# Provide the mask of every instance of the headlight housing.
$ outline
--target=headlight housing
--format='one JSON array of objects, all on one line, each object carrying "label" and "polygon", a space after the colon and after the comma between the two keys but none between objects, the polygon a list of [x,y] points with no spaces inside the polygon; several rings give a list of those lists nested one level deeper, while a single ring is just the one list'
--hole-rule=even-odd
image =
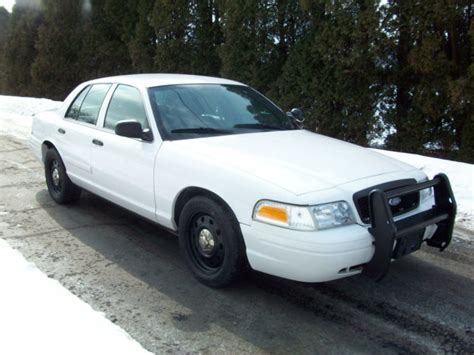
[{"label": "headlight housing", "polygon": [[348,203],[344,201],[336,201],[338,202],[329,203],[310,207],[316,222],[316,226],[318,230],[337,227],[355,223],[355,220],[353,215],[352,210]]},{"label": "headlight housing", "polygon": [[253,219],[262,222],[291,229],[303,231],[308,231],[321,230],[355,223],[354,217],[351,209],[348,203],[344,201],[340,201],[324,204],[312,206],[301,206],[288,204],[266,200],[261,200],[256,204],[253,214]]},{"label": "headlight housing", "polygon": [[[433,195],[433,188],[431,187],[426,189],[420,190],[420,201],[424,201],[432,197]],[[420,181],[421,182],[425,182],[429,180],[430,179],[426,178]]]}]

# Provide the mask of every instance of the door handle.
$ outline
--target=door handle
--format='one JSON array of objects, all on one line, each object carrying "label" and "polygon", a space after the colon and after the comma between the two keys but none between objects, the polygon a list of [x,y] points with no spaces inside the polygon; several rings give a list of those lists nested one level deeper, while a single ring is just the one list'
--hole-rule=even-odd
[{"label": "door handle", "polygon": [[103,146],[104,145],[102,141],[95,139],[94,140],[93,138],[92,143],[99,146]]},{"label": "door handle", "polygon": [[60,128],[58,128],[58,132],[61,134],[65,134],[66,132],[64,129]]}]

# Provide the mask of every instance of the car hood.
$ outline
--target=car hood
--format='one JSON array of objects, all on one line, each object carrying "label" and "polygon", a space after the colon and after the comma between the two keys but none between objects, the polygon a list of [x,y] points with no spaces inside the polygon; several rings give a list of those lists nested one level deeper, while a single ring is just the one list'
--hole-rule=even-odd
[{"label": "car hood", "polygon": [[257,177],[295,194],[299,195],[333,187],[354,181],[378,175],[414,170],[414,167],[365,148],[304,130],[292,130],[290,131],[277,131],[230,135],[182,140],[170,142],[177,148],[186,150],[187,154],[192,154],[199,159],[210,159],[216,164],[234,168]]}]

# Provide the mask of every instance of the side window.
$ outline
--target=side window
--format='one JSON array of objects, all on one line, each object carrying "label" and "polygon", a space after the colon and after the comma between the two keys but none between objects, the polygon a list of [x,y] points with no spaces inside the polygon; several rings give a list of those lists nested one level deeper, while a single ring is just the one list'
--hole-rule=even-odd
[{"label": "side window", "polygon": [[111,84],[96,84],[96,85],[85,87],[74,100],[67,112],[65,117],[68,118],[95,125],[96,123],[101,106],[107,92],[111,86]]},{"label": "side window", "polygon": [[118,122],[124,120],[135,120],[141,123],[143,129],[149,128],[143,103],[140,93],[137,88],[125,85],[119,85],[116,89],[111,99],[105,118],[104,127],[113,130]]},{"label": "side window", "polygon": [[100,109],[103,101],[107,93],[111,86],[110,84],[97,84],[92,86],[86,95],[80,107],[79,113],[76,119],[79,121],[95,125],[97,120]]},{"label": "side window", "polygon": [[81,105],[86,95],[90,89],[92,87],[88,86],[82,90],[74,100],[70,107],[69,108],[66,114],[66,118],[77,119]]}]

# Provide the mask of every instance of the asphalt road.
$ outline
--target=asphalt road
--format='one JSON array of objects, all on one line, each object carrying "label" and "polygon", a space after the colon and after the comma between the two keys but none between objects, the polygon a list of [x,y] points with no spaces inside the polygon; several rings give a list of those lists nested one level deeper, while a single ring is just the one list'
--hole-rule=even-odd
[{"label": "asphalt road", "polygon": [[70,207],[58,206],[50,199],[44,182],[42,165],[34,159],[24,142],[0,135],[0,236],[48,275],[122,327],[148,350],[159,353],[167,352],[238,353],[248,352],[269,353],[474,353],[474,243],[461,240],[457,235],[451,246],[443,253],[427,247],[393,264],[389,275],[379,284],[360,276],[322,284],[302,284],[252,272],[245,281],[225,290],[212,290],[198,283],[187,270],[179,252],[177,239],[159,227],[91,194],[84,194],[78,204]]}]

